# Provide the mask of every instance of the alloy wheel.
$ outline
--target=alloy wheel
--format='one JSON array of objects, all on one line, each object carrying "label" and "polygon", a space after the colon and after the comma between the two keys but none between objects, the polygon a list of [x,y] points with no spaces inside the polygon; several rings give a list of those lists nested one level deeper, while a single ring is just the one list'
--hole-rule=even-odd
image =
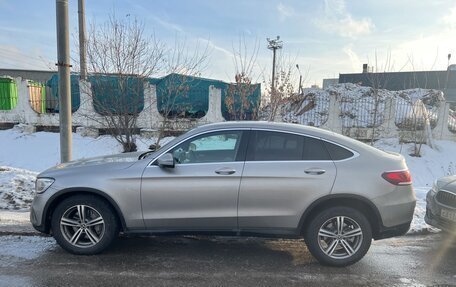
[{"label": "alloy wheel", "polygon": [[343,216],[337,216],[329,219],[321,226],[318,232],[318,243],[320,248],[326,255],[334,259],[343,259],[348,258],[355,254],[360,248],[363,241],[363,232],[360,226],[356,221],[349,217]]},{"label": "alloy wheel", "polygon": [[82,248],[86,248],[94,246],[102,239],[105,232],[105,222],[99,211],[90,206],[86,205],[75,205],[66,210],[60,219],[60,230],[67,242],[74,246]]}]

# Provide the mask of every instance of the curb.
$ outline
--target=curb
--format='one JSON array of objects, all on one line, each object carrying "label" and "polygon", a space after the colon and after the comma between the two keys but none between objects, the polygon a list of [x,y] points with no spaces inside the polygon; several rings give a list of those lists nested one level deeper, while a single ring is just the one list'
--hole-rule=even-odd
[{"label": "curb", "polygon": [[41,233],[34,229],[32,225],[29,220],[29,212],[18,211],[4,210],[0,210],[0,236],[13,235],[40,235]]},{"label": "curb", "polygon": [[24,235],[31,236],[46,235],[39,232],[34,229],[31,225],[23,224],[12,224],[10,225],[0,225],[0,236],[15,235]]}]

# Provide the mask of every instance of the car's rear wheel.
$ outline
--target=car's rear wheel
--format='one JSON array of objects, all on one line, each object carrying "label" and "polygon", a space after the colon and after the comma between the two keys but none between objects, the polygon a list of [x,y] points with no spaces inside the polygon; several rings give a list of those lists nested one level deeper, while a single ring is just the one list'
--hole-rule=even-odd
[{"label": "car's rear wheel", "polygon": [[59,245],[64,249],[74,254],[92,255],[105,251],[118,235],[118,226],[115,214],[109,204],[96,196],[80,195],[68,198],[59,203],[52,216],[51,224],[53,235]]},{"label": "car's rear wheel", "polygon": [[370,224],[365,215],[355,209],[347,207],[333,207],[319,213],[311,220],[306,232],[305,239],[309,250],[316,259],[321,263],[325,265],[336,266],[345,266],[350,265],[360,260],[367,252],[371,244],[372,238],[372,232]]}]

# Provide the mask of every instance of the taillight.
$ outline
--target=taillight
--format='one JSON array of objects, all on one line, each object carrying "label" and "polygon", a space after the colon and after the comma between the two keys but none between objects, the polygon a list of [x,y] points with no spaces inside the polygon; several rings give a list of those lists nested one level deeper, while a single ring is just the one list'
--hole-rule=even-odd
[{"label": "taillight", "polygon": [[412,179],[409,171],[408,170],[404,170],[402,171],[393,171],[385,172],[381,175],[385,180],[395,185],[408,185],[412,184]]}]

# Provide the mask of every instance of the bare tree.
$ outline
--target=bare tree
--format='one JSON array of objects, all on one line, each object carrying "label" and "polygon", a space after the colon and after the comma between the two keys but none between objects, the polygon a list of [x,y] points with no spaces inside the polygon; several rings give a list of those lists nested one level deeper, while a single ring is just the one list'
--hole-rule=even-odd
[{"label": "bare tree", "polygon": [[267,120],[273,121],[276,116],[280,113],[280,107],[283,103],[284,99],[294,96],[295,94],[297,78],[296,71],[296,59],[286,58],[281,54],[278,59],[277,64],[276,71],[277,71],[275,80],[274,91],[271,90],[271,80],[264,80],[266,88],[266,93],[269,97],[269,103],[267,107],[268,111],[268,116]]},{"label": "bare tree", "polygon": [[124,152],[136,151],[137,117],[144,107],[144,83],[146,78],[160,71],[163,66],[164,60],[165,46],[152,35],[147,37],[144,32],[144,25],[136,19],[127,18],[119,19],[113,14],[106,23],[99,25],[91,22],[87,40],[87,62],[90,75],[89,80],[92,85],[94,106],[96,110],[103,117],[94,117],[105,129],[111,135],[123,146]]},{"label": "bare tree", "polygon": [[[426,143],[433,149],[434,145],[432,137],[432,129],[435,125],[437,119],[435,114],[432,110],[427,108],[433,106],[435,110],[444,102],[443,93],[436,97],[432,98],[429,92],[424,93],[418,98],[404,97],[409,106],[406,121],[406,128],[411,134],[412,141],[414,145],[412,156],[421,157],[421,149],[423,144]],[[413,72],[413,82],[421,93],[421,89],[427,89],[428,78],[426,73],[423,75],[424,79]],[[413,57],[413,55],[408,55],[408,63],[411,67],[414,72],[415,68]]]},{"label": "bare tree", "polygon": [[156,105],[158,102],[144,103],[144,85],[151,77],[170,73],[174,77],[168,77],[169,82],[165,83],[166,89],[162,95],[161,102],[163,118],[163,122],[151,124],[159,127],[159,135],[155,145],[158,146],[170,121],[174,118],[175,105],[179,102],[178,98],[186,96],[189,89],[189,79],[200,74],[205,67],[209,55],[208,46],[202,47],[199,41],[191,50],[185,40],[179,40],[177,36],[173,46],[168,46],[156,39],[154,35],[145,35],[145,26],[136,19],[127,18],[119,19],[112,15],[107,22],[101,25],[90,24],[87,42],[87,62],[90,75],[88,80],[92,83],[93,98],[95,110],[103,117],[94,117],[103,127],[111,135],[122,145],[125,152],[136,150],[136,139],[138,132],[137,120],[139,113],[149,105]]},{"label": "bare tree", "polygon": [[372,93],[371,98],[373,101],[373,107],[371,116],[372,120],[368,125],[372,131],[370,140],[370,144],[373,145],[376,138],[378,138],[378,133],[380,132],[379,127],[381,124],[380,119],[386,120],[385,117],[386,113],[383,111],[383,116],[379,116],[382,110],[384,110],[380,108],[385,106],[385,98],[380,95],[379,90],[383,89],[387,86],[389,79],[388,72],[392,71],[393,67],[393,64],[391,60],[391,52],[388,50],[386,54],[386,58],[383,65],[379,64],[377,53],[375,50],[375,57],[374,62],[373,73],[369,73],[369,67],[367,67],[367,74],[366,74],[369,84],[372,88]]},{"label": "bare tree", "polygon": [[224,101],[230,115],[230,120],[256,120],[258,117],[259,97],[255,97],[255,92],[259,89],[259,85],[254,83],[254,81],[258,81],[258,76],[254,74],[257,67],[257,58],[260,45],[258,39],[254,42],[252,49],[249,49],[244,36],[240,36],[237,47],[233,46],[233,62],[235,69],[235,82],[229,85],[226,92],[226,96]]},{"label": "bare tree", "polygon": [[161,93],[160,102],[160,112],[164,119],[158,124],[158,136],[154,146],[158,148],[162,139],[167,131],[175,129],[179,130],[179,122],[185,129],[189,118],[201,116],[200,114],[191,114],[191,104],[188,104],[194,99],[189,99],[189,92],[198,86],[198,77],[207,67],[209,56],[209,41],[204,45],[199,41],[191,48],[185,39],[178,39],[176,35],[174,46],[168,49],[164,58],[164,73],[171,75],[164,80],[163,87],[159,92]]}]

